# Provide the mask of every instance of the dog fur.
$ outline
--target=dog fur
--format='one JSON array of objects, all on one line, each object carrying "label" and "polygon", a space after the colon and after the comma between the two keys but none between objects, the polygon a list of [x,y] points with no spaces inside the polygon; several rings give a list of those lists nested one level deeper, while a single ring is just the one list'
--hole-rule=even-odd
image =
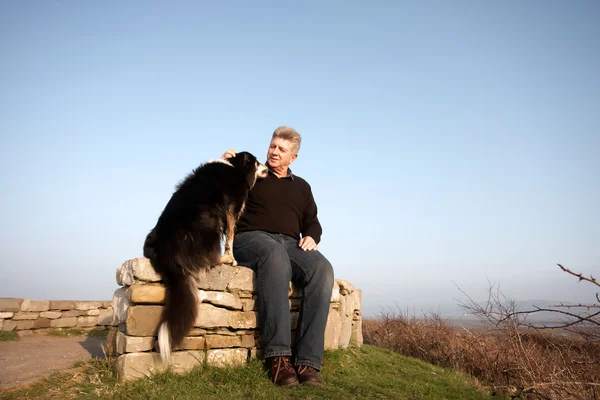
[{"label": "dog fur", "polygon": [[[166,289],[165,304],[159,325],[158,342],[162,360],[167,363],[171,360],[171,351],[181,343],[183,339],[194,326],[198,313],[197,281],[205,270],[220,263],[237,265],[232,252],[232,246],[236,223],[243,211],[249,193],[258,178],[266,177],[268,171],[265,165],[257,161],[256,157],[247,152],[239,152],[233,157],[226,160],[217,160],[204,163],[194,170],[179,184],[160,216],[155,226],[146,237],[143,250],[144,256],[150,260],[155,270],[161,277]],[[225,236],[224,253],[221,257],[221,239]]]}]

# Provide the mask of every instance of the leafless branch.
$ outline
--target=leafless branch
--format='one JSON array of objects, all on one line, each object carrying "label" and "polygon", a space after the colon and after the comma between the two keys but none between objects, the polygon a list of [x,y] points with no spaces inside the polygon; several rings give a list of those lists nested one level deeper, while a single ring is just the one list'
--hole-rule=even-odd
[{"label": "leafless branch", "polygon": [[592,283],[600,287],[600,283],[591,275],[590,274],[590,278],[588,278],[582,274],[580,272],[579,274],[572,271],[567,268],[562,266],[561,264],[557,264],[563,271],[568,273],[579,278],[580,281],[584,280]]}]

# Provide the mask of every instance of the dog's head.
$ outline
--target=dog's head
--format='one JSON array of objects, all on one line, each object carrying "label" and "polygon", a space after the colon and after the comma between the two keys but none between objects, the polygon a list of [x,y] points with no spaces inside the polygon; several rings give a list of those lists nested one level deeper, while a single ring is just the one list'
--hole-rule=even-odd
[{"label": "dog's head", "polygon": [[233,167],[245,174],[248,185],[250,189],[253,187],[257,179],[266,177],[268,173],[268,169],[265,164],[260,163],[254,155],[248,152],[238,152],[235,156],[227,160]]}]

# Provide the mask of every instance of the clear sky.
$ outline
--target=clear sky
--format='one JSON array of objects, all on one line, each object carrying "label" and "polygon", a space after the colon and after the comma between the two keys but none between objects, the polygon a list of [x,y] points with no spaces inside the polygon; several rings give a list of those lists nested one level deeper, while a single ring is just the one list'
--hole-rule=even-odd
[{"label": "clear sky", "polygon": [[125,260],[141,256],[144,240],[180,180],[201,162],[219,157],[228,148],[251,151],[264,161],[271,133],[278,125],[293,125],[303,136],[303,144],[292,170],[312,185],[324,231],[320,248],[333,264],[337,278],[349,280],[362,290],[366,315],[397,307],[414,310],[454,307],[463,296],[457,286],[480,300],[489,282],[497,283],[510,298],[592,301],[596,288],[558,270],[557,262],[585,274],[600,275],[600,3],[596,1],[551,1],[306,1],[302,2],[0,1],[0,296],[49,299],[110,299],[116,287],[115,271]]}]

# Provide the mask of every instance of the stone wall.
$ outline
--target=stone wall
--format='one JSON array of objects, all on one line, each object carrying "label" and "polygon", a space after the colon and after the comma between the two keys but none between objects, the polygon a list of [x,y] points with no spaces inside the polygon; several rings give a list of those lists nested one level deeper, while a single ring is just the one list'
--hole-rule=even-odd
[{"label": "stone wall", "polygon": [[[203,362],[213,365],[233,365],[243,363],[252,358],[262,358],[256,308],[256,294],[254,288],[254,273],[250,268],[221,265],[210,270],[199,281],[199,315],[193,329],[173,354],[171,369],[176,372],[184,372]],[[118,326],[114,343],[118,357],[116,363],[117,370],[122,380],[136,379],[165,369],[160,360],[160,356],[155,350],[156,333],[165,298],[165,290],[147,258],[136,258],[125,262],[117,271],[117,283],[120,287],[115,291],[113,300],[114,324]],[[325,337],[325,349],[345,348],[352,343],[362,345],[361,291],[348,282],[337,279],[334,285]],[[298,319],[301,293],[290,285],[289,292],[292,332],[293,337]]]},{"label": "stone wall", "polygon": [[35,334],[45,334],[51,331],[66,329],[74,329],[88,330],[96,328],[107,328],[113,325],[113,310],[111,301],[77,301],[55,300],[33,300],[17,298],[0,298],[0,331],[15,331],[20,336]]}]

